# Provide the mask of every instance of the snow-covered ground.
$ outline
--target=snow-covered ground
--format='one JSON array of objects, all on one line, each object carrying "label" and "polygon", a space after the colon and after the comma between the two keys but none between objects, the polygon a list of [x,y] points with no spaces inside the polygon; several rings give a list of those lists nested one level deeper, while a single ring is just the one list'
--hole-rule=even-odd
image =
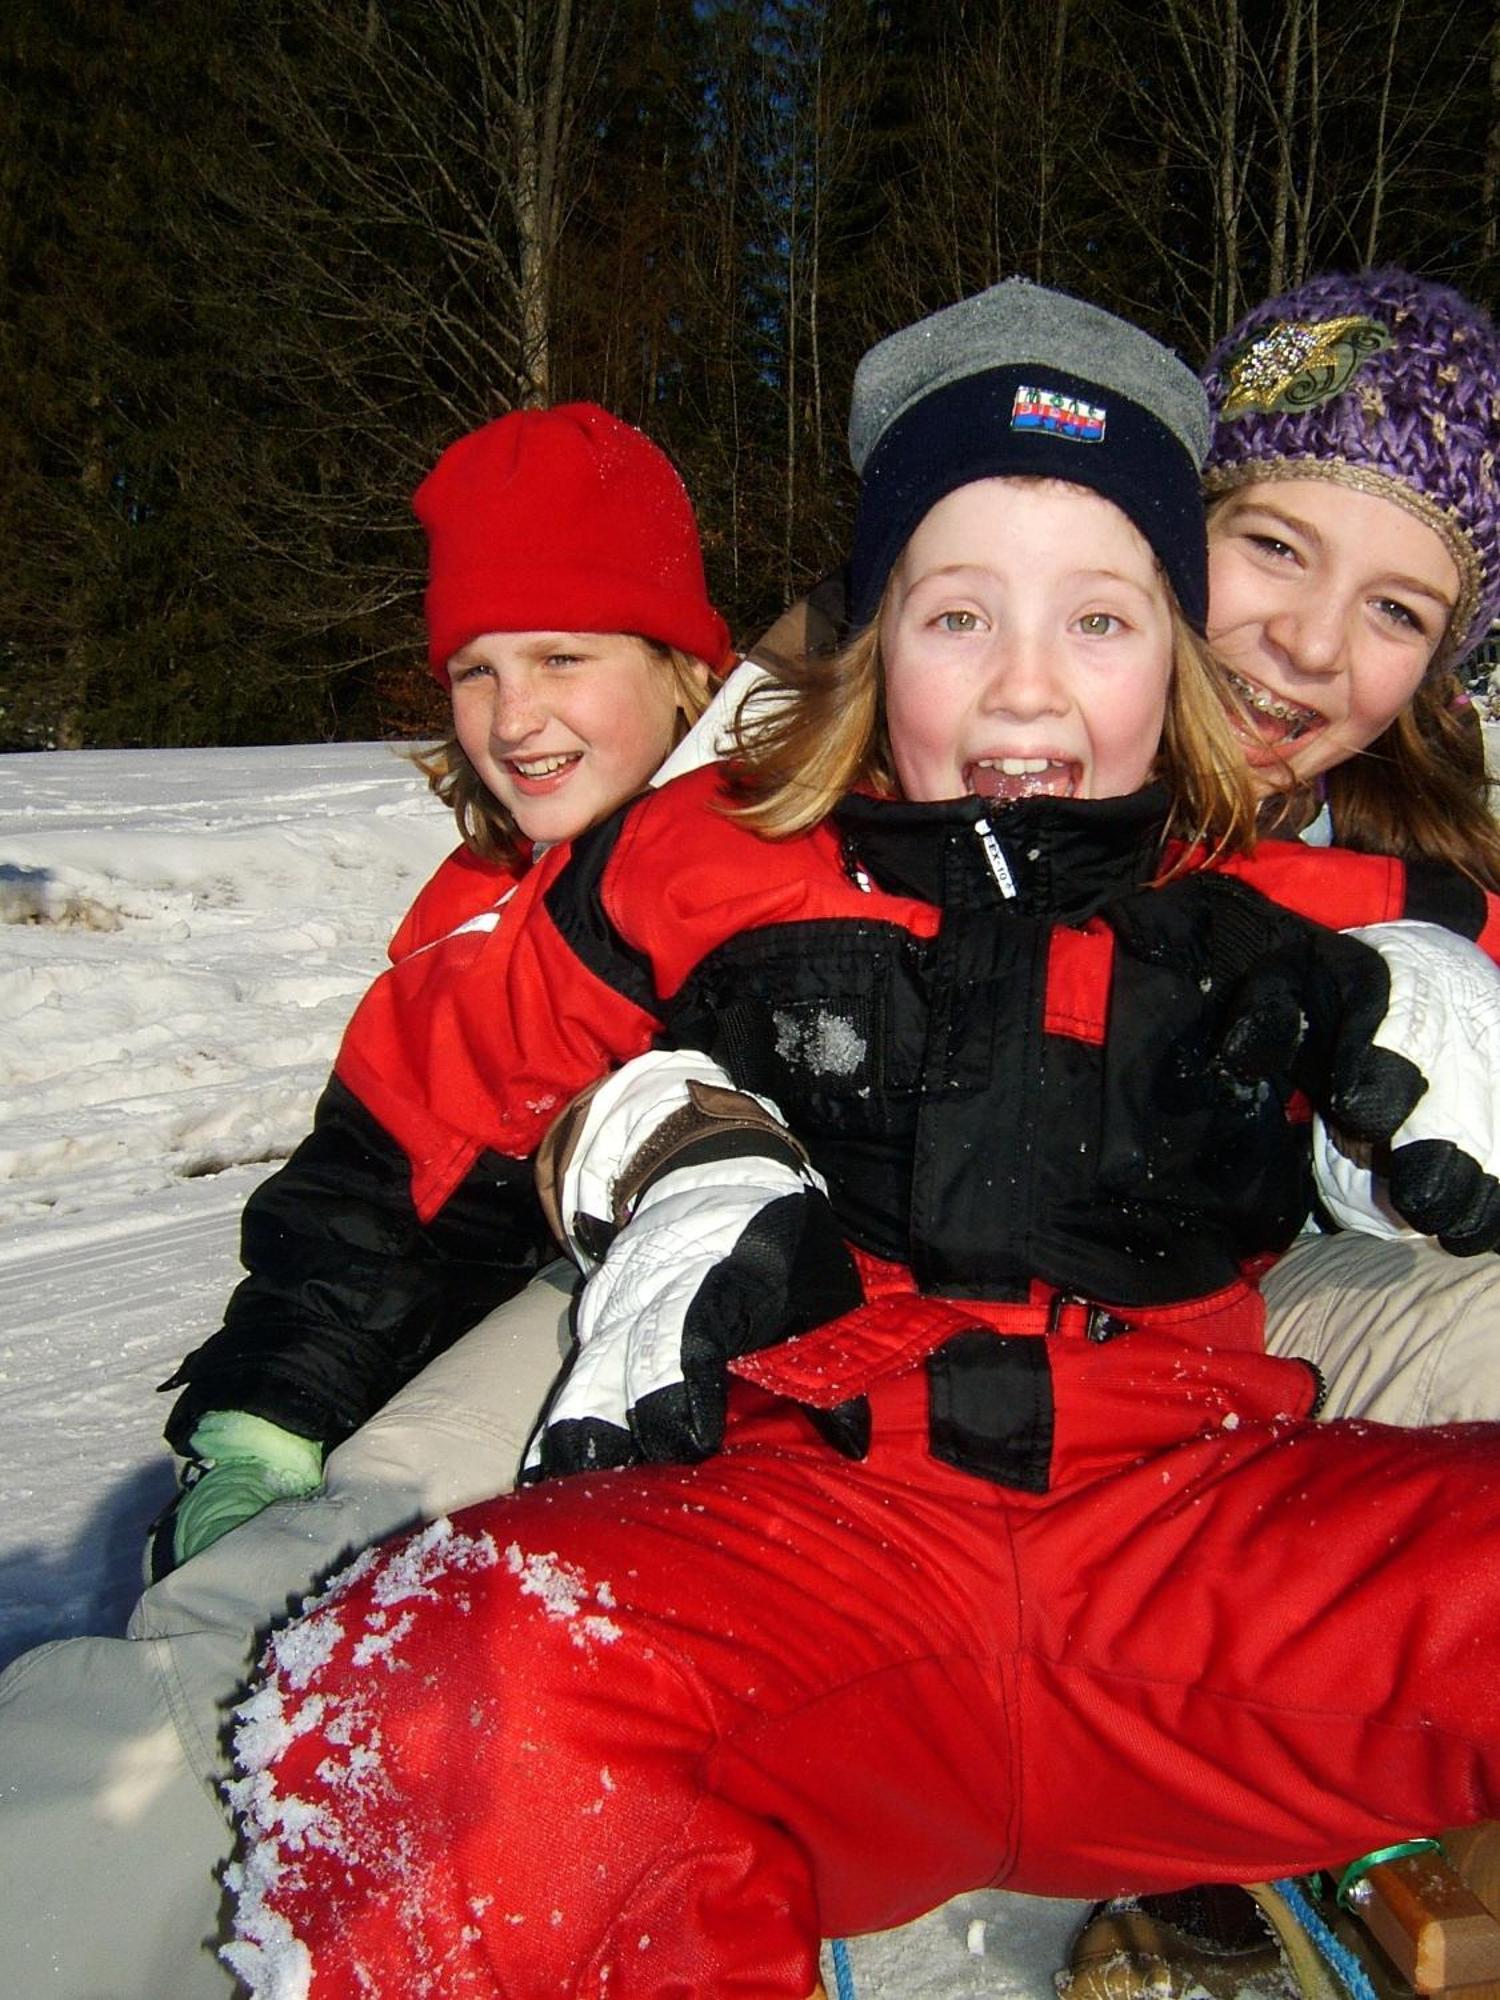
[{"label": "snow-covered ground", "polygon": [[376,968],[396,919],[453,840],[452,821],[394,749],[346,745],[316,748],[16,755],[0,758],[0,1357],[0,1660],[49,1636],[120,1628],[134,1593],[141,1529],[171,1488],[159,1432],[167,1401],[153,1392],[182,1353],[213,1329],[235,1273],[236,1218],[250,1189],[304,1132],[345,1020]]},{"label": "snow-covered ground", "polygon": [[[47,754],[0,757],[0,1515],[0,1663],[41,1640],[88,1631],[119,1633],[137,1589],[142,1530],[172,1488],[160,1430],[167,1401],[153,1392],[185,1351],[214,1328],[236,1273],[237,1216],[251,1188],[305,1131],[342,1027],[415,890],[453,843],[453,822],[393,748],[343,745],[313,748]],[[1049,1995],[1074,1906],[973,1895],[890,1937],[855,1941],[849,1957],[857,2000]]]}]

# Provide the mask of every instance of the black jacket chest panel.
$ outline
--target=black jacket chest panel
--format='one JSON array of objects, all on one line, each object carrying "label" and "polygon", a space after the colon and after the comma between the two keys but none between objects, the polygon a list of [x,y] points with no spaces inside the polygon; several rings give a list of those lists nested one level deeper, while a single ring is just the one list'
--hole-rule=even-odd
[{"label": "black jacket chest panel", "polygon": [[[826,921],[789,925],[731,939],[700,966],[670,1011],[667,1040],[706,1048],[740,1084],[772,1097],[809,1149],[850,1238],[877,1255],[909,1263],[922,1286],[973,1296],[1023,1296],[1029,1279],[1037,1185],[1032,1156],[1047,1068],[1041,1029],[1048,926],[1004,913],[950,912],[937,938],[923,941],[892,925]],[[1094,1094],[1084,1090],[1071,1108],[1088,1119]]]},{"label": "black jacket chest panel", "polygon": [[906,1259],[910,1163],[927,1064],[930,969],[923,943],[897,925],[823,920],[780,926],[734,936],[701,963],[668,1010],[664,1038],[669,1045],[704,1048],[742,1086],[773,1098],[827,1180],[843,1226],[853,1240],[881,1256]]},{"label": "black jacket chest panel", "polygon": [[1048,955],[1053,925],[1002,906],[949,910],[936,937],[924,941],[896,925],[835,919],[778,926],[730,939],[700,965],[669,1011],[665,1041],[707,1049],[741,1085],[772,1097],[809,1148],[850,1239],[878,1255],[910,1264],[920,1286],[953,1296],[1024,1297],[1031,1277],[1118,1303],[1156,1303],[1211,1291],[1233,1280],[1242,1257],[1289,1239],[1305,1209],[1305,1147],[1275,1094],[1229,1080],[1213,1057],[1218,998],[1197,965],[1139,956],[1117,940],[1109,999],[1109,1033],[1102,1044],[1046,1031]]}]

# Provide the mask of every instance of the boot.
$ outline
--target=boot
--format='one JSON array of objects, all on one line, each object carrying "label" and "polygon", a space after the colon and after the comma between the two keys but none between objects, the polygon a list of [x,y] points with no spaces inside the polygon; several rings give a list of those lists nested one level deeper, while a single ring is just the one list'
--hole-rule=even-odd
[{"label": "boot", "polygon": [[1274,1932],[1247,1891],[1228,1885],[1207,1885],[1178,1892],[1118,1899],[1097,1907],[1074,1944],[1068,1969],[1057,1977],[1058,1992],[1066,2000],[1229,2000],[1299,2000],[1298,1990],[1288,1974]]}]

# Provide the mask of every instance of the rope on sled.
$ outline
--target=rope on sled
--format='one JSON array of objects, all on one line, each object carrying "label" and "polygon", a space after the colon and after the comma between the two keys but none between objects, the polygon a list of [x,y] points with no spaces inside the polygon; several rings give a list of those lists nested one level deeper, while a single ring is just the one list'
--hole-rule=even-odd
[{"label": "rope on sled", "polygon": [[1332,1973],[1353,2000],[1377,2000],[1376,1992],[1369,1975],[1354,1952],[1340,1941],[1318,1912],[1298,1881],[1289,1877],[1272,1882],[1271,1887],[1282,1899]]},{"label": "rope on sled", "polygon": [[830,1946],[837,2000],[856,2000],[854,1980],[847,1943],[841,1939],[830,1940]]}]

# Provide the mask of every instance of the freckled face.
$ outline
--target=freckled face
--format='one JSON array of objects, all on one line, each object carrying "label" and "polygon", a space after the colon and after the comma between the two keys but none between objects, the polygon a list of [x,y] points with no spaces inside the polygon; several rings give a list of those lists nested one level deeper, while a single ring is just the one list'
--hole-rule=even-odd
[{"label": "freckled face", "polygon": [[479,635],[448,661],[455,733],[474,768],[495,798],[510,811],[523,835],[534,842],[554,843],[575,837],[643,788],[671,748],[677,734],[680,700],[673,669],[648,646],[633,635],[548,632],[498,632]]},{"label": "freckled face", "polygon": [[1210,639],[1253,719],[1240,727],[1246,755],[1264,791],[1309,780],[1368,747],[1410,702],[1448,628],[1461,583],[1456,565],[1435,530],[1393,501],[1322,480],[1292,478],[1244,485],[1213,508],[1209,521]]},{"label": "freckled face", "polygon": [[1167,591],[1146,540],[1120,510],[1091,490],[1051,480],[986,479],[951,492],[924,517],[895,567],[880,626],[886,708],[894,763],[905,797],[922,801],[976,794],[1003,803],[1038,794],[1099,798],[1128,794],[1147,782],[1160,742],[1172,665],[1172,628]]}]

